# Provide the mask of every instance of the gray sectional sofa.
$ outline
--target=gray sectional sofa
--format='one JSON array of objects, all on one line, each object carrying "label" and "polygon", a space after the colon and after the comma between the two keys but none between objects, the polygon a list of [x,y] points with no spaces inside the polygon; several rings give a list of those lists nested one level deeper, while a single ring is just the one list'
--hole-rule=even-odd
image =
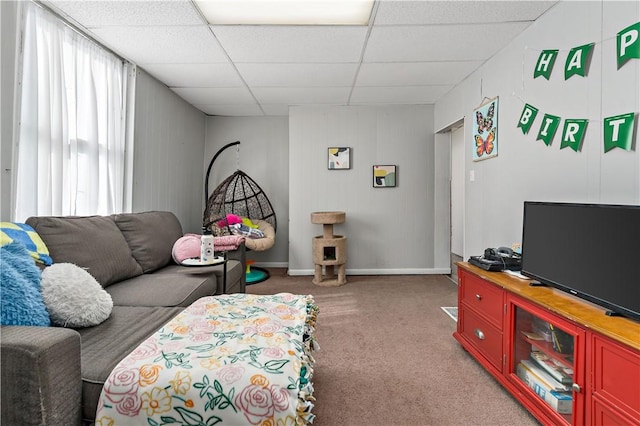
[{"label": "gray sectional sofa", "polygon": [[102,216],[76,217],[32,217],[27,220],[44,241],[55,263],[73,263],[86,269],[111,296],[114,305],[109,318],[98,326],[76,329],[56,327],[1,326],[0,331],[1,383],[1,424],[6,425],[74,425],[93,422],[103,383],[115,365],[138,345],[186,307],[201,297],[222,293],[226,279],[226,293],[245,293],[245,248],[242,243],[237,250],[228,253],[226,266],[186,267],[174,264],[171,253],[174,242],[184,234],[177,217],[169,212],[145,212]]}]

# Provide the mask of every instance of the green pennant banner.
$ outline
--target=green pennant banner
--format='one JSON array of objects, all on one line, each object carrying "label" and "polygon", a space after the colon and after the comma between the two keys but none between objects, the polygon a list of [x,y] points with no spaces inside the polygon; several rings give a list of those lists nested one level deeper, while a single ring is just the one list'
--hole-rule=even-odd
[{"label": "green pennant banner", "polygon": [[630,151],[633,145],[633,141],[635,120],[635,113],[630,113],[604,118],[604,151],[605,153],[616,147]]},{"label": "green pennant banner", "polygon": [[564,125],[560,150],[568,147],[572,149],[576,152],[580,151],[583,139],[586,132],[586,128],[588,123],[588,119],[566,119]]},{"label": "green pennant banner", "polygon": [[639,22],[624,29],[617,33],[617,68],[620,69],[629,59],[636,58],[636,59],[640,58],[640,22]]},{"label": "green pennant banner", "polygon": [[587,74],[594,45],[594,42],[589,44],[572,48],[567,57],[565,65],[565,80],[569,79],[571,76],[575,75],[586,76]]},{"label": "green pennant banner", "polygon": [[536,140],[541,140],[548,146],[550,145],[556,132],[560,122],[562,118],[548,114],[545,114],[543,118],[541,126]]},{"label": "green pennant banner", "polygon": [[529,131],[533,123],[538,112],[538,109],[526,103],[519,120],[518,127],[522,129],[523,134],[527,134]]},{"label": "green pennant banner", "polygon": [[534,79],[540,76],[544,77],[545,79],[549,80],[551,72],[553,68],[556,58],[558,54],[558,50],[543,50],[540,55],[536,64],[533,77]]}]

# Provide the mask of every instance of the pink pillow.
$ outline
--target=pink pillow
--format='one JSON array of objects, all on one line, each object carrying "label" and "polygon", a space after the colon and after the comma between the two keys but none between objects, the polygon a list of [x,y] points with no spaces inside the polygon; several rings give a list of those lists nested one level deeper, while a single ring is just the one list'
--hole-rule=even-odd
[{"label": "pink pillow", "polygon": [[173,260],[180,265],[185,259],[194,258],[200,258],[201,242],[201,236],[196,234],[185,234],[184,236],[179,238],[173,245],[172,254]]}]

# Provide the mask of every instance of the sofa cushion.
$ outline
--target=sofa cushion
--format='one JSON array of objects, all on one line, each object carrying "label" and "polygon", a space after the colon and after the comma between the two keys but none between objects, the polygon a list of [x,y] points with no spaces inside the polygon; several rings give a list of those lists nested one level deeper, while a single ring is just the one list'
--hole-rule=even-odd
[{"label": "sofa cushion", "polygon": [[163,267],[172,262],[172,249],[174,244],[183,234],[180,222],[173,213],[164,211],[151,211],[153,212],[131,213],[113,215],[116,224],[122,233],[130,248],[133,256],[140,265],[144,273],[151,272]]},{"label": "sofa cushion", "polygon": [[175,265],[169,265],[151,274],[145,274],[111,286],[105,290],[111,295],[114,305],[131,306],[163,306],[167,307],[178,306],[186,307],[201,297],[215,295],[217,288],[217,280],[215,274],[186,275],[172,272],[177,268],[185,268]]},{"label": "sofa cushion", "polygon": [[111,297],[87,271],[71,263],[56,263],[42,271],[41,289],[43,298],[52,322],[56,325],[66,327],[86,327],[98,325],[109,317],[112,310],[113,304]]},{"label": "sofa cushion", "polygon": [[125,239],[115,223],[113,218],[108,216],[62,217],[42,216],[44,217],[31,217],[25,222],[35,229],[45,243],[54,262],[59,263],[72,263],[84,268],[104,287],[128,278],[134,277],[142,274],[142,269],[133,257]]},{"label": "sofa cushion", "polygon": [[82,343],[81,361],[82,369],[82,382],[83,418],[92,423],[95,418],[98,403],[103,385],[110,373],[123,358],[135,349],[141,343],[184,309],[182,308],[146,307],[114,306],[111,316],[99,326],[79,329]]}]

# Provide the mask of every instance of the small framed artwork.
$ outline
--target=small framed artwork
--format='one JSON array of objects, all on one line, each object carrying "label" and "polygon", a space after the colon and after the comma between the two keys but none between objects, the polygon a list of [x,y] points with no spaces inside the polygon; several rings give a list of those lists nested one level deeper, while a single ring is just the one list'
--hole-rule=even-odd
[{"label": "small framed artwork", "polygon": [[478,161],[496,157],[498,153],[498,96],[482,104],[475,109],[475,123],[473,123],[473,161]]},{"label": "small framed artwork", "polygon": [[348,147],[329,147],[328,150],[328,169],[331,170],[346,169],[350,169],[350,159],[351,149]]},{"label": "small framed artwork", "polygon": [[395,187],[397,180],[397,169],[396,165],[373,165],[373,188],[391,187]]}]

